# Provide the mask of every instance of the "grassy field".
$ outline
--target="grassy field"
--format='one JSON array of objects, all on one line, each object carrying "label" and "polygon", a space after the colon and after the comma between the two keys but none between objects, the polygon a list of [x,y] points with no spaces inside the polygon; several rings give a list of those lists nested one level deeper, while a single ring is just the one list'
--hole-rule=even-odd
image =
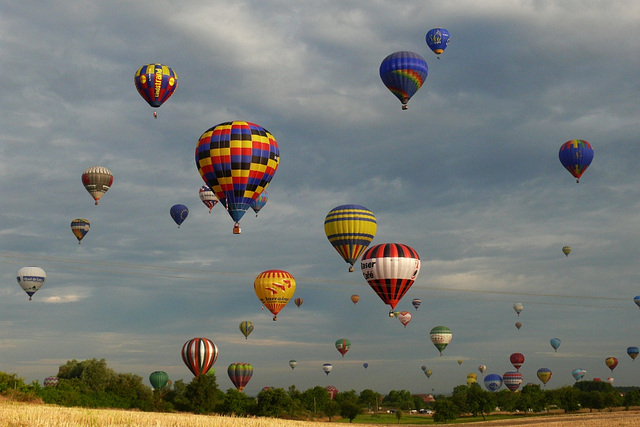
[{"label": "grassy field", "polygon": [[[0,426],[15,427],[81,426],[192,427],[218,426],[233,427],[278,427],[327,426],[327,422],[292,421],[279,419],[259,418],[241,418],[187,414],[174,414],[102,409],[70,408],[42,404],[24,403],[5,400],[0,402]],[[640,410],[604,412],[533,416],[514,416],[492,415],[484,422],[479,418],[459,418],[454,424],[473,422],[484,426],[508,426],[519,425],[552,427],[579,426],[597,427],[604,426],[640,426]],[[394,414],[382,414],[378,416],[366,415],[359,415],[353,423],[362,426],[399,425]],[[405,414],[400,421],[400,425],[415,425],[434,424],[430,416]],[[333,423],[345,423],[349,420],[338,420]]]}]

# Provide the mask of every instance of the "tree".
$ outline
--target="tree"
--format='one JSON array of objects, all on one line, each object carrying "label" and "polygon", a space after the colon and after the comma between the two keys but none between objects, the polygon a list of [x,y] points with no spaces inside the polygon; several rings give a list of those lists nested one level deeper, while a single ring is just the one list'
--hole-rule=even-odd
[{"label": "tree", "polygon": [[333,417],[333,416],[337,415],[340,411],[340,405],[335,400],[331,400],[325,403],[323,413],[329,418],[329,422],[331,422]]},{"label": "tree", "polygon": [[227,391],[222,400],[221,408],[221,412],[228,415],[243,416],[247,416],[250,405],[250,402],[248,397],[243,393],[234,388],[227,389]]},{"label": "tree", "polygon": [[96,391],[104,391],[109,381],[115,375],[115,371],[107,367],[106,359],[99,360],[95,359],[87,360],[80,362],[74,359],[59,367],[58,378],[63,379],[72,379],[76,378],[80,380],[82,384],[87,390]]},{"label": "tree", "polygon": [[630,406],[640,406],[640,390],[636,389],[628,390],[624,397],[623,402],[623,404],[625,407],[628,411]]},{"label": "tree", "polygon": [[216,406],[218,395],[218,387],[216,381],[215,375],[199,375],[193,379],[191,383],[186,387],[185,396],[189,402],[189,406],[191,411],[197,414],[205,414],[212,413]]},{"label": "tree", "polygon": [[165,397],[165,400],[173,405],[176,410],[181,411],[190,411],[190,403],[188,399],[185,395],[187,386],[182,379],[175,381],[172,385],[172,389],[168,391]]},{"label": "tree", "polygon": [[580,390],[577,388],[566,386],[559,389],[550,390],[549,392],[553,397],[553,401],[562,409],[566,412],[574,412],[580,409],[579,397],[580,395]]},{"label": "tree", "polygon": [[499,407],[501,411],[511,412],[515,411],[518,398],[518,394],[515,393],[507,389],[503,389],[495,393],[496,403],[498,407]]},{"label": "tree", "polygon": [[529,410],[536,412],[540,412],[544,409],[545,405],[544,398],[544,393],[537,384],[527,384],[522,390],[516,403],[516,409],[524,412],[525,414],[529,412]]},{"label": "tree", "polygon": [[359,399],[359,405],[366,407],[371,411],[378,411],[379,404],[382,400],[383,395],[370,389],[366,389],[360,392]]},{"label": "tree", "polygon": [[473,412],[475,408],[469,408],[467,404],[467,393],[470,388],[466,385],[459,385],[455,387],[452,394],[450,398],[451,402],[455,405],[459,416],[465,413]]},{"label": "tree", "polygon": [[340,415],[344,418],[348,418],[350,423],[360,414],[362,413],[361,407],[356,403],[352,401],[348,400],[340,404]]},{"label": "tree", "polygon": [[496,406],[494,394],[481,388],[477,383],[472,383],[467,392],[467,401],[466,403],[467,407],[475,417],[479,414],[486,420],[486,416],[497,407]]},{"label": "tree", "polygon": [[397,421],[398,425],[399,424],[401,419],[403,415],[403,414],[402,410],[398,409],[395,414]]},{"label": "tree", "polygon": [[325,404],[330,401],[330,396],[327,390],[324,387],[316,386],[314,388],[308,389],[302,393],[302,401],[305,406],[310,412],[317,413],[323,413]]},{"label": "tree", "polygon": [[445,397],[441,397],[435,401],[434,406],[435,411],[433,417],[434,422],[440,422],[444,423],[455,420],[458,416],[458,409],[450,399]]},{"label": "tree", "polygon": [[292,401],[291,397],[281,388],[268,388],[270,389],[259,391],[257,398],[258,398],[257,411],[258,415],[269,417],[281,417],[289,411]]}]

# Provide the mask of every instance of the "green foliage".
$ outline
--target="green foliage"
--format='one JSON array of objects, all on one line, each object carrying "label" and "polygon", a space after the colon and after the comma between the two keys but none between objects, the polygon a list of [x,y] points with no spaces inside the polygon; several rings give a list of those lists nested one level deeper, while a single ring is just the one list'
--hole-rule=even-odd
[{"label": "green foliage", "polygon": [[292,403],[292,399],[284,389],[280,388],[272,388],[265,390],[263,390],[258,393],[257,414],[261,416],[272,417],[282,417],[289,412]]},{"label": "green foliage", "polygon": [[381,394],[370,389],[365,389],[360,393],[359,398],[359,403],[362,407],[366,407],[371,411],[377,411],[379,405],[382,400],[383,396]]},{"label": "green foliage", "polygon": [[539,412],[545,408],[544,391],[540,389],[540,386],[536,384],[531,384],[524,386],[516,403],[516,408],[526,414],[530,411]]},{"label": "green foliage", "polygon": [[440,422],[445,423],[455,420],[458,416],[458,409],[451,399],[444,397],[440,397],[434,404],[434,410],[433,419],[436,423]]},{"label": "green foliage", "polygon": [[388,395],[383,398],[382,402],[385,407],[394,408],[399,408],[408,410],[415,409],[413,397],[412,397],[410,392],[406,390],[391,390]]},{"label": "green foliage", "polygon": [[234,388],[235,389],[228,389],[222,400],[222,404],[219,412],[220,412],[226,415],[243,416],[248,415],[255,405],[255,400],[247,396],[243,393]]},{"label": "green foliage", "polygon": [[574,384],[573,387],[579,390],[584,391],[595,391],[605,393],[612,392],[616,390],[610,383],[602,381],[579,381]]},{"label": "green foliage", "polygon": [[35,385],[30,386],[25,384],[23,378],[17,377],[15,373],[9,374],[0,371],[0,394],[12,400],[25,401],[29,401],[36,400],[38,397],[37,391],[40,387],[36,381]]},{"label": "green foliage", "polygon": [[628,410],[630,406],[640,406],[640,390],[636,389],[632,389],[632,390],[627,391],[623,399],[623,404],[626,408]]},{"label": "green foliage", "polygon": [[402,410],[398,410],[395,412],[396,420],[397,418],[397,423],[399,424],[401,419],[403,415],[403,414]]},{"label": "green foliage", "polygon": [[348,418],[350,423],[359,415],[362,413],[362,409],[357,403],[350,400],[346,400],[340,404],[340,415],[344,418]]},{"label": "green foliage", "polygon": [[188,399],[190,410],[196,414],[209,414],[214,412],[218,397],[218,388],[215,375],[199,375],[192,380],[192,382],[187,385],[184,396]]},{"label": "green foliage", "polygon": [[496,408],[496,400],[494,394],[481,388],[477,383],[474,383],[468,388],[466,404],[468,411],[472,413],[475,418],[480,414],[485,421],[487,415]]},{"label": "green foliage", "polygon": [[552,400],[555,404],[566,412],[574,412],[580,409],[580,404],[579,399],[581,391],[577,388],[566,386],[561,388],[548,391],[552,397]]},{"label": "green foliage", "polygon": [[172,405],[176,410],[185,412],[190,410],[190,403],[186,395],[186,385],[183,380],[178,380],[172,383],[172,389],[165,394],[164,400]]},{"label": "green foliage", "polygon": [[302,402],[306,409],[311,412],[316,413],[324,413],[324,407],[326,403],[330,401],[330,396],[327,390],[324,387],[316,386],[314,388],[306,390],[302,394]]},{"label": "green foliage", "polygon": [[331,422],[333,417],[339,413],[340,409],[340,405],[334,400],[329,400],[331,401],[325,403],[323,412],[325,416],[329,417],[329,422]]}]

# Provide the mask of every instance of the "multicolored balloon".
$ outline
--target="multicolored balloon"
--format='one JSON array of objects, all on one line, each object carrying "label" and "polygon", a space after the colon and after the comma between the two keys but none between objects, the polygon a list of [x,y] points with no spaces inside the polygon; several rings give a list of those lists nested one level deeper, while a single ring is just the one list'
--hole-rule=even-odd
[{"label": "multicolored balloon", "polygon": [[240,234],[239,221],[251,205],[266,188],[272,179],[279,165],[279,149],[276,141],[272,134],[257,124],[241,121],[234,121],[219,124],[205,131],[198,141],[195,152],[196,165],[203,180],[221,201],[223,201],[230,216],[235,221],[234,234]]},{"label": "multicolored balloon", "polygon": [[88,232],[90,228],[90,224],[88,220],[81,218],[77,218],[72,221],[70,226],[72,232],[77,239],[79,244],[81,244],[81,241],[85,236]]},{"label": "multicolored balloon", "polygon": [[433,28],[426,33],[426,42],[429,48],[436,54],[438,59],[447,47],[450,41],[450,35],[448,31],[444,28]]},{"label": "multicolored balloon", "polygon": [[95,205],[98,205],[98,202],[101,198],[111,187],[114,179],[110,170],[105,167],[99,166],[94,166],[86,169],[83,173],[81,179],[85,188],[93,198],[95,201]]},{"label": "multicolored balloon", "polygon": [[257,218],[258,212],[265,206],[268,200],[268,195],[267,193],[264,189],[261,194],[255,199],[252,202],[250,206],[255,213]]},{"label": "multicolored balloon", "polygon": [[550,344],[554,349],[557,353],[557,350],[559,347],[561,343],[561,340],[558,338],[553,338],[550,340]]},{"label": "multicolored balloon", "polygon": [[409,108],[407,104],[412,96],[423,86],[428,74],[428,67],[426,62],[423,57],[414,52],[406,51],[400,51],[388,55],[381,63],[379,72],[384,85],[401,101],[403,110]]},{"label": "multicolored balloon", "polygon": [[484,384],[487,389],[492,392],[496,392],[502,386],[503,382],[502,378],[500,375],[496,374],[489,374],[485,376],[484,380]]},{"label": "multicolored balloon", "polygon": [[49,376],[44,379],[43,384],[46,387],[56,387],[59,383],[59,378],[55,376]]},{"label": "multicolored balloon", "polygon": [[640,309],[640,296],[636,296],[635,298],[634,296],[634,302]]},{"label": "multicolored balloon", "polygon": [[296,281],[290,273],[282,270],[268,270],[259,274],[254,281],[254,290],[257,296],[264,306],[274,315],[272,320],[276,321],[278,313],[280,312],[293,296],[296,288]]},{"label": "multicolored balloon", "polygon": [[330,363],[327,363],[323,364],[322,368],[326,375],[328,376],[332,369],[332,364]]},{"label": "multicolored balloon", "polygon": [[592,161],[594,156],[594,152],[591,146],[587,141],[575,139],[568,141],[561,146],[559,152],[559,158],[563,166],[576,178],[576,182],[578,182],[583,173],[587,170]]},{"label": "multicolored balloon", "polygon": [[299,298],[299,297],[295,299],[294,302],[298,308],[303,304],[303,298]]},{"label": "multicolored balloon", "polygon": [[31,301],[34,294],[42,287],[46,280],[46,273],[42,268],[30,266],[28,267],[23,267],[18,270],[17,277],[17,281],[21,288],[26,292],[29,297],[29,301]]},{"label": "multicolored balloon", "polygon": [[631,346],[627,348],[627,353],[634,361],[636,357],[637,357],[640,352],[640,350],[638,347],[634,346]]},{"label": "multicolored balloon", "polygon": [[342,356],[344,359],[344,355],[349,351],[351,344],[349,340],[345,338],[340,338],[335,342],[335,346]]},{"label": "multicolored balloon", "polygon": [[523,309],[523,304],[519,302],[518,302],[514,304],[513,307],[514,310],[517,314],[519,316]]},{"label": "multicolored balloon", "polygon": [[425,372],[425,376],[426,374],[427,378],[430,378],[431,374],[432,376],[432,371],[428,369]]},{"label": "multicolored balloon", "polygon": [[227,372],[230,379],[239,392],[242,392],[245,387],[251,378],[253,373],[253,368],[251,364],[247,363],[240,362],[236,362],[229,365]]},{"label": "multicolored balloon", "polygon": [[[521,353],[514,353],[510,355],[510,361],[511,363],[518,372],[523,363],[524,363],[525,359],[524,355]],[[504,380],[504,375],[503,378]]]},{"label": "multicolored balloon", "polygon": [[586,370],[581,368],[577,368],[572,371],[572,375],[576,381],[577,381],[583,378],[586,374]]},{"label": "multicolored balloon", "polygon": [[406,311],[402,311],[401,313],[400,311],[398,318],[404,327],[405,329],[408,323],[409,324],[412,318],[412,316],[410,312]]},{"label": "multicolored balloon", "polygon": [[503,374],[503,380],[506,387],[510,390],[514,392],[517,390],[522,383],[523,380],[522,373],[510,371]]},{"label": "multicolored balloon", "polygon": [[349,271],[353,273],[353,266],[362,253],[369,245],[375,236],[377,228],[377,222],[373,212],[361,205],[350,204],[338,206],[330,210],[325,218],[324,225],[325,233],[329,241],[334,248],[347,263],[350,264]]},{"label": "multicolored balloon", "polygon": [[416,310],[418,309],[421,304],[422,300],[418,298],[414,298],[412,301],[412,304]]},{"label": "multicolored balloon", "polygon": [[325,388],[329,394],[330,398],[330,400],[333,400],[338,393],[338,389],[334,386],[328,385],[330,386],[326,386]]},{"label": "multicolored balloon", "polygon": [[149,381],[152,386],[155,390],[161,390],[166,388],[169,382],[169,377],[167,373],[163,371],[153,371],[149,377]]},{"label": "multicolored balloon", "polygon": [[563,246],[562,251],[565,255],[567,258],[570,253],[571,253],[572,249],[570,246]]},{"label": "multicolored balloon", "polygon": [[350,298],[354,305],[355,305],[359,302],[360,298],[359,295],[355,294],[353,294]]},{"label": "multicolored balloon", "polygon": [[544,385],[548,384],[547,383],[550,379],[552,375],[552,371],[550,369],[546,368],[540,368],[537,372],[537,376]]},{"label": "multicolored balloon", "polygon": [[608,368],[613,372],[613,371],[618,364],[618,359],[614,357],[608,357],[605,359],[605,363]]},{"label": "multicolored balloon", "polygon": [[213,208],[219,201],[215,194],[207,185],[202,185],[199,190],[199,196],[204,205],[209,208],[209,212],[210,214]]},{"label": "multicolored balloon", "polygon": [[176,90],[178,83],[177,75],[173,69],[165,65],[156,63],[144,65],[137,70],[134,76],[134,83],[138,92],[152,108],[159,108]]},{"label": "multicolored balloon", "polygon": [[608,383],[612,385],[614,381],[614,378],[612,377],[607,377],[606,380]]},{"label": "multicolored balloon", "polygon": [[297,365],[297,361],[292,359],[293,360],[289,360],[289,365],[293,371]]},{"label": "multicolored balloon", "polygon": [[450,329],[444,326],[437,326],[432,328],[430,332],[430,340],[439,351],[442,357],[442,352],[452,340],[452,333]]},{"label": "multicolored balloon", "polygon": [[486,370],[487,369],[486,365],[480,365],[478,366],[478,370],[481,374],[485,374],[484,373]]},{"label": "multicolored balloon", "polygon": [[394,243],[386,243],[373,246],[365,251],[361,260],[361,267],[364,278],[384,303],[390,305],[393,310],[398,303],[410,288],[418,276],[420,269],[420,259],[416,251],[407,245]]},{"label": "multicolored balloon", "polygon": [[187,341],[182,348],[182,360],[191,372],[197,377],[206,374],[215,363],[218,357],[218,348],[214,342],[206,338],[197,337]]},{"label": "multicolored balloon", "polygon": [[245,337],[246,340],[248,337],[254,329],[254,324],[250,321],[243,321],[239,324],[239,328],[241,332]]},{"label": "multicolored balloon", "polygon": [[178,229],[180,226],[188,216],[189,212],[188,208],[184,205],[180,204],[175,204],[170,209],[170,214],[175,223],[178,225]]}]

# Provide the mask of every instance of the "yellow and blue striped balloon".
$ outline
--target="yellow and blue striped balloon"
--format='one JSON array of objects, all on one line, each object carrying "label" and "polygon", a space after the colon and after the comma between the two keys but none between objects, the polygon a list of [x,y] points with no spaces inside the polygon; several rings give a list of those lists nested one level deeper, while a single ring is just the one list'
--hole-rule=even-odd
[{"label": "yellow and blue striped balloon", "polygon": [[372,211],[363,206],[352,204],[338,206],[332,209],[327,215],[324,222],[325,233],[329,241],[339,254],[350,266],[349,271],[352,272],[354,264],[371,242],[375,236],[377,225],[376,219]]}]

